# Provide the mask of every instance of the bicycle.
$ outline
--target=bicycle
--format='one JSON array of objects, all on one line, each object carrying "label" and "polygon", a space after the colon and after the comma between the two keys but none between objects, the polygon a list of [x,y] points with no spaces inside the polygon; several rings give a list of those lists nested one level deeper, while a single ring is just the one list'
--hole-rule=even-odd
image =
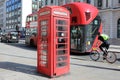
[{"label": "bicycle", "polygon": [[117,57],[115,53],[116,52],[109,51],[105,48],[104,47],[104,52],[99,49],[99,47],[93,47],[90,53],[90,58],[94,61],[96,61],[100,59],[100,55],[104,53],[105,51],[105,55],[103,55],[103,60],[104,58],[107,62],[111,63],[115,63],[117,59]]}]

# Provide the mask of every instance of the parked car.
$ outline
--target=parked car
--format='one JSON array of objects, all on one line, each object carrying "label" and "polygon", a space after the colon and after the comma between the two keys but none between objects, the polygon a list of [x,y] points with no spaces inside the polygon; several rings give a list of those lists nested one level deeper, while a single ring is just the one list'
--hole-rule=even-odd
[{"label": "parked car", "polygon": [[8,42],[6,43],[10,42],[14,42],[18,43],[19,39],[18,37],[18,33],[16,32],[10,32],[8,33],[3,33],[1,37],[1,42]]}]

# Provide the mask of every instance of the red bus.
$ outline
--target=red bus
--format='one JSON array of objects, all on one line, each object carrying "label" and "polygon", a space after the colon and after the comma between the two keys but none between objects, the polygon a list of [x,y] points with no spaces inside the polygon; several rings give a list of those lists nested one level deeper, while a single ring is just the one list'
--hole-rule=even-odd
[{"label": "red bus", "polygon": [[25,44],[32,46],[36,46],[37,44],[37,25],[38,27],[37,18],[37,11],[36,13],[30,14],[27,16],[26,21],[26,31],[25,40]]},{"label": "red bus", "polygon": [[100,32],[102,32],[102,28],[101,19],[99,15],[98,14],[98,9],[95,7],[89,4],[85,3],[77,2],[75,2],[73,3],[68,4],[62,6],[65,7],[70,11],[70,32],[71,36],[70,34],[71,50],[69,51],[77,53],[83,53],[88,52],[93,48],[91,47],[95,47],[98,41],[97,37],[97,33]]},{"label": "red bus", "polygon": [[[75,2],[68,4],[62,6],[66,8],[70,11],[70,39],[71,48],[70,46],[71,49],[70,50],[71,52],[80,53],[90,52],[91,48],[96,46],[97,42],[98,42],[97,35],[98,32],[102,32],[102,28],[101,19],[99,15],[98,16],[99,12],[98,9],[92,5],[90,4],[79,2]],[[37,33],[37,25],[35,26],[31,26],[29,25],[34,23],[34,22],[38,23],[31,18],[32,17],[38,13],[33,13],[35,14],[31,14],[27,16],[26,29],[27,29],[26,32],[26,44],[29,44],[33,46],[34,44],[36,47],[37,40],[36,42],[37,38],[37,35],[36,36],[35,32]]]}]

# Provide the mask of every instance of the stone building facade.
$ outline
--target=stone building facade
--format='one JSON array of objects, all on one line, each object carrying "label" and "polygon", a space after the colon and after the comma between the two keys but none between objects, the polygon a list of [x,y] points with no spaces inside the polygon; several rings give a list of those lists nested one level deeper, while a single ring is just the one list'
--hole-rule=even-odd
[{"label": "stone building facade", "polygon": [[[6,3],[4,5],[6,4],[7,4],[8,1],[9,5],[11,1],[11,3],[14,1],[20,1],[21,3],[20,8],[21,6],[21,13],[24,15],[26,11],[31,11],[32,14],[32,9],[26,10],[28,7],[30,8],[34,7],[37,8],[37,5],[31,5],[34,3],[31,2],[34,2],[35,4],[39,4],[37,2],[40,1],[39,3],[41,9],[41,4],[43,8],[44,6],[49,5],[60,5],[58,6],[66,4],[73,2],[85,2],[89,4],[91,4],[95,6],[99,9],[99,15],[101,16],[103,27],[103,33],[109,34],[108,35],[112,38],[120,38],[120,0],[29,0],[29,5],[26,5],[26,2],[24,1],[27,1],[27,0],[4,0],[0,0],[1,1],[0,4],[0,5],[3,5],[2,3],[1,2],[6,1]],[[7,21],[5,21],[6,23],[7,24],[3,27],[6,27],[7,30],[10,30],[15,29],[16,24],[19,26],[24,26],[25,28],[25,25],[22,25],[22,22],[25,23],[25,17],[23,18],[21,14],[20,17],[21,15],[20,22],[18,25],[16,22],[16,20],[11,20],[7,18],[10,18],[8,17],[4,15],[4,17],[6,17]],[[4,8],[6,7],[6,9],[3,10],[5,10],[9,12],[6,12],[6,15],[8,15],[12,12],[14,11],[9,11],[8,10],[12,9],[10,7],[10,6],[5,6],[4,7]],[[24,5],[23,5],[24,3],[23,2],[25,2],[25,8],[25,9],[22,8]],[[3,7],[3,6],[1,6],[0,9],[3,9]],[[3,13],[0,13],[0,15],[3,15]],[[0,25],[3,25],[3,23],[0,23]],[[3,17],[0,17],[1,20]],[[19,19],[17,20],[18,22],[19,20]],[[12,4],[11,6],[12,7]],[[9,24],[11,25],[8,25]]]},{"label": "stone building facade", "polygon": [[108,35],[112,38],[120,38],[120,0],[104,0],[104,3],[103,0],[100,1],[102,1],[102,5],[99,9],[101,18],[102,19],[103,29],[103,33],[109,34]]},{"label": "stone building facade", "polygon": [[120,38],[120,0],[43,0],[43,6],[50,5],[62,5],[73,2],[85,2],[93,5],[97,7],[98,8],[100,13],[98,14],[101,16],[103,27],[103,33],[109,34],[108,35],[112,38]]},{"label": "stone building facade", "polygon": [[5,1],[6,0],[0,0],[0,32],[4,31],[5,23],[6,21],[5,16],[6,18],[5,9],[6,11],[5,7],[5,3],[4,5]]}]

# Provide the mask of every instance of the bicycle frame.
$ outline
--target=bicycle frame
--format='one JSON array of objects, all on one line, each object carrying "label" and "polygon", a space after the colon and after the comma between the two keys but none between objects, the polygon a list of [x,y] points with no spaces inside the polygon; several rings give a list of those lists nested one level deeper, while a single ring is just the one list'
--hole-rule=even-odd
[{"label": "bicycle frame", "polygon": [[[103,47],[103,51],[101,50],[100,49],[98,46],[97,47],[93,47],[90,54],[90,58],[95,61],[99,60],[101,52],[103,52],[103,61],[105,59],[107,62],[112,63],[116,62],[117,58],[116,54],[112,52],[109,52],[108,49],[104,48]],[[104,54],[105,52],[105,56]]]},{"label": "bicycle frame", "polygon": [[101,52],[106,53],[104,54],[108,54],[108,50],[105,48],[104,47],[102,52],[101,50],[99,47],[99,46],[103,43],[99,40],[96,45],[96,46],[93,47],[91,51],[96,50],[98,50],[96,51],[100,53]]},{"label": "bicycle frame", "polygon": [[95,50],[93,51],[97,50],[95,51],[100,52],[101,51],[99,47],[100,44],[101,46],[101,41],[98,41],[96,45],[97,46],[93,46],[91,51]]}]

